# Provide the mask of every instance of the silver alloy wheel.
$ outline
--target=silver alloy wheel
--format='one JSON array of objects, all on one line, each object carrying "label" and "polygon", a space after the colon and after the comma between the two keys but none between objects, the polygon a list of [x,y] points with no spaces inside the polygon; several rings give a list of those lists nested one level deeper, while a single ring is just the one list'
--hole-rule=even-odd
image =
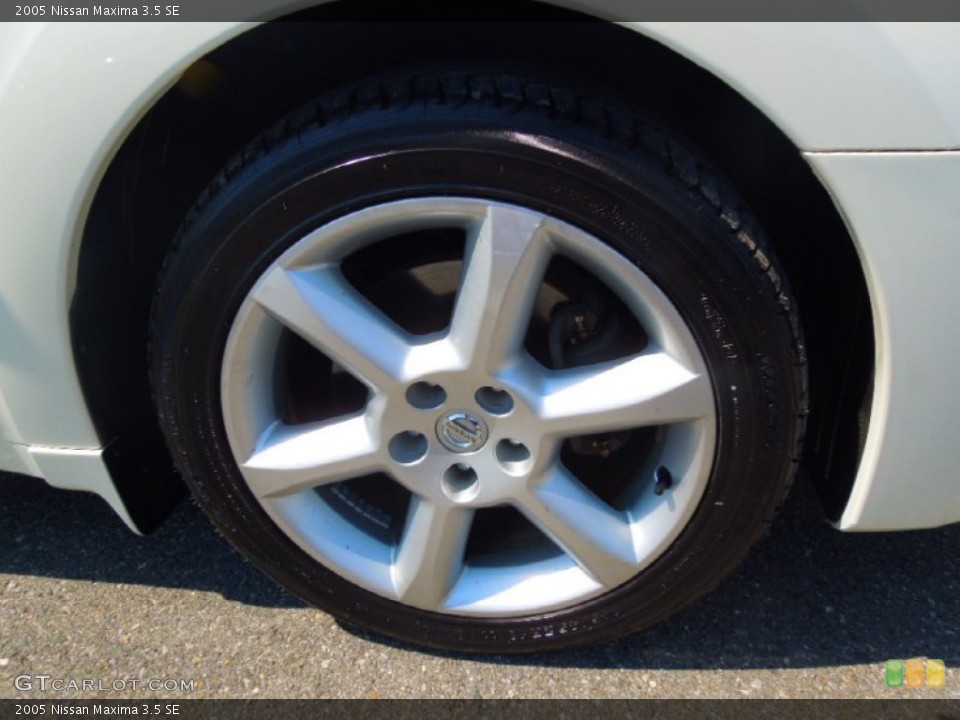
[{"label": "silver alloy wheel", "polygon": [[[604,593],[631,579],[661,555],[685,527],[705,492],[716,448],[716,409],[710,375],[694,338],[672,303],[643,272],[606,244],[568,224],[527,208],[477,199],[438,197],[391,202],[358,211],[309,233],[275,261],[257,281],[237,313],[224,353],[221,388],[223,415],[232,452],[250,490],[281,531],[319,562],[361,587],[398,602],[433,612],[480,617],[517,617],[566,607]],[[340,264],[354,252],[382,239],[424,229],[460,227],[468,238],[450,327],[428,336],[411,335],[391,321],[344,278]],[[523,340],[547,265],[558,254],[585,268],[619,296],[650,339],[642,353],[621,359],[559,370],[546,369],[525,352]],[[369,396],[361,412],[314,423],[288,426],[279,418],[274,377],[277,349],[284,327],[302,337],[365,385]],[[565,438],[652,426],[663,428],[654,449],[637,470],[651,476],[658,467],[669,468],[674,484],[660,495],[649,481],[617,508],[595,496],[560,460]],[[373,473],[384,473],[412,494],[398,541],[388,541],[336,512],[318,488]],[[464,554],[476,511],[504,505],[515,507],[557,547],[548,555],[515,549],[495,563],[474,563]]]}]

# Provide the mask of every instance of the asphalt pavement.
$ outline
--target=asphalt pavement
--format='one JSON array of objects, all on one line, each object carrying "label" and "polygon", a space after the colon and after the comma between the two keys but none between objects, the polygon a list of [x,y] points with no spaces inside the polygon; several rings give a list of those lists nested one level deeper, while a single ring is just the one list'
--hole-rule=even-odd
[{"label": "asphalt pavement", "polygon": [[[299,602],[248,565],[215,533],[195,505],[186,501],[160,530],[145,539],[130,532],[99,497],[53,489],[38,480],[0,474],[0,698],[64,699],[177,697],[476,698],[840,698],[960,698],[960,526],[906,533],[849,535],[836,532],[823,520],[811,488],[799,481],[776,523],[739,570],[711,595],[657,627],[609,645],[555,654],[528,656],[466,656],[422,650],[358,632]],[[887,659],[937,658],[947,665],[943,688],[886,688],[884,670]],[[41,690],[38,675],[77,683],[79,690]],[[117,686],[120,690],[83,691],[82,680]],[[161,690],[141,689],[150,681]]]}]

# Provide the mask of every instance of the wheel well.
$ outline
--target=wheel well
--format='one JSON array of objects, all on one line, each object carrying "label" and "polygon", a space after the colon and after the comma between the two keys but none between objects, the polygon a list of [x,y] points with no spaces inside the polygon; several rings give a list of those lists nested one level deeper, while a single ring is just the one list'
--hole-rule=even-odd
[{"label": "wheel well", "polygon": [[402,21],[349,23],[345,8],[357,12],[357,2],[338,2],[300,13],[292,21],[262,25],[236,38],[196,62],[137,124],[113,159],[99,187],[84,230],[70,323],[79,376],[113,476],[134,520],[144,532],[157,526],[184,494],[159,431],[147,375],[150,306],[165,256],[177,229],[203,188],[240,148],[276,120],[329,89],[403,65],[447,63],[460,67],[482,66],[564,78],[629,100],[684,136],[737,187],[764,226],[781,257],[797,297],[807,339],[812,401],[805,457],[829,516],[839,517],[852,486],[866,429],[874,353],[870,302],[855,248],[832,202],[795,147],[761,112],[710,73],[642,35],[544,4],[524,3],[521,10],[530,23],[505,23],[458,8],[455,18],[418,5]]}]

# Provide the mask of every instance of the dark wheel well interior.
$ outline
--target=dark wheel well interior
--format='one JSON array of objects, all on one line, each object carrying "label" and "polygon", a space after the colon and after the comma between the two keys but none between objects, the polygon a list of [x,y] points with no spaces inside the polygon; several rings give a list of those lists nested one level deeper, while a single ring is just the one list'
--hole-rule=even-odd
[{"label": "dark wheel well interior", "polygon": [[360,5],[348,2],[326,5],[246,32],[195,63],[135,126],[112,161],[97,192],[84,231],[70,325],[80,377],[114,480],[140,529],[153,530],[184,495],[159,432],[147,376],[149,310],[163,261],[177,229],[202,189],[231,156],[275,120],[326,91],[395,67],[443,63],[462,68],[522,69],[625,98],[682,135],[734,183],[763,224],[785,266],[796,295],[807,339],[812,403],[804,460],[831,518],[840,514],[852,486],[868,418],[874,352],[869,297],[855,248],[831,200],[792,143],[753,106],[711,74],[655,42],[622,27],[595,21],[544,4],[523,3],[519,10],[529,22],[506,22],[458,8],[455,17],[440,15],[427,6],[404,7],[405,17],[391,22],[349,22]]}]

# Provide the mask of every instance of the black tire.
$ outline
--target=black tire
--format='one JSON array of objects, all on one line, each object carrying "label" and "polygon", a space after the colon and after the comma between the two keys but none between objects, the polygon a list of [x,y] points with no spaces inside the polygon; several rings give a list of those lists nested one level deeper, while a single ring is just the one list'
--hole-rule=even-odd
[{"label": "black tire", "polygon": [[[608,640],[656,623],[710,590],[739,563],[779,508],[794,474],[805,423],[806,381],[803,345],[796,309],[773,252],[736,194],[683,144],[614,100],[594,100],[571,90],[518,76],[445,73],[376,80],[324,98],[284,120],[240,153],[205,191],[172,248],[154,307],[151,369],[160,420],[173,456],[197,500],[223,534],[255,565],[294,593],[343,620],[405,641],[455,650],[503,652],[540,651]],[[357,211],[393,201],[430,196],[475,198],[512,204],[560,220],[599,239],[642,270],[677,308],[709,369],[716,411],[715,453],[705,488],[689,519],[668,547],[634,576],[617,587],[564,606],[510,616],[481,617],[425,611],[360,587],[318,561],[274,522],[251,491],[232,452],[222,412],[221,369],[230,329],[248,293],[269,266],[311,231]],[[604,457],[584,452],[583,466],[603,468]],[[618,436],[603,441],[616,445],[635,441]]]}]

